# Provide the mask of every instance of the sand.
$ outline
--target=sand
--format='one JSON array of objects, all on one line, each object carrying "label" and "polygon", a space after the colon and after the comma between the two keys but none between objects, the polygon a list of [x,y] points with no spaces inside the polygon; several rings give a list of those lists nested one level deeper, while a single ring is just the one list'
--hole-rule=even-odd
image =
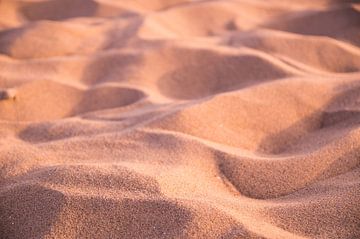
[{"label": "sand", "polygon": [[0,0],[0,238],[252,238],[343,238],[354,239],[360,237],[360,4],[356,1],[332,0],[299,0],[295,1],[273,0],[57,0]]}]

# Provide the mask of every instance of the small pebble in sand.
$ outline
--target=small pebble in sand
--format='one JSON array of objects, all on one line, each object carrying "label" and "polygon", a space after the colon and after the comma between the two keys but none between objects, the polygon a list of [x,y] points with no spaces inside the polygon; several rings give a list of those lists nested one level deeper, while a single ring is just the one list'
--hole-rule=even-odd
[{"label": "small pebble in sand", "polygon": [[16,89],[0,89],[0,100],[2,100],[15,99],[16,97]]}]

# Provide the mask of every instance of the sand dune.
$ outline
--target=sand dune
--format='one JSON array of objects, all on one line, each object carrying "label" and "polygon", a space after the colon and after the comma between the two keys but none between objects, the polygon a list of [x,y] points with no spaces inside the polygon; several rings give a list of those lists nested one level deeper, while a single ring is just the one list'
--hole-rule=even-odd
[{"label": "sand dune", "polygon": [[357,1],[325,0],[272,1],[224,0],[141,0],[131,1],[109,0],[0,0],[0,125],[0,238],[300,238],[360,238],[360,6]]}]

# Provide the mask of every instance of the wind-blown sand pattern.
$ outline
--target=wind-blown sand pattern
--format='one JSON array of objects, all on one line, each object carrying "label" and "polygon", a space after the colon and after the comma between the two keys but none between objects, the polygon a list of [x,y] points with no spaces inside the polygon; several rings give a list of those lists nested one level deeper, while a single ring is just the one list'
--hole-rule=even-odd
[{"label": "wind-blown sand pattern", "polygon": [[360,238],[360,5],[357,1],[331,0],[300,0],[294,1],[272,0],[205,0],[201,1],[179,0],[0,0],[0,86],[3,90],[0,105],[0,238],[287,238]]}]

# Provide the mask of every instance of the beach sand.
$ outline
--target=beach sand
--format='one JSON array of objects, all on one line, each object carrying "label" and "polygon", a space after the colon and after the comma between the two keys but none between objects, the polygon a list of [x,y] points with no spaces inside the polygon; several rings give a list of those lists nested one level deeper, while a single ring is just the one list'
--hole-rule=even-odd
[{"label": "beach sand", "polygon": [[359,1],[313,0],[209,0],[201,1],[179,0],[0,0],[0,198],[0,238],[257,238],[341,238],[360,239],[360,5]]}]

